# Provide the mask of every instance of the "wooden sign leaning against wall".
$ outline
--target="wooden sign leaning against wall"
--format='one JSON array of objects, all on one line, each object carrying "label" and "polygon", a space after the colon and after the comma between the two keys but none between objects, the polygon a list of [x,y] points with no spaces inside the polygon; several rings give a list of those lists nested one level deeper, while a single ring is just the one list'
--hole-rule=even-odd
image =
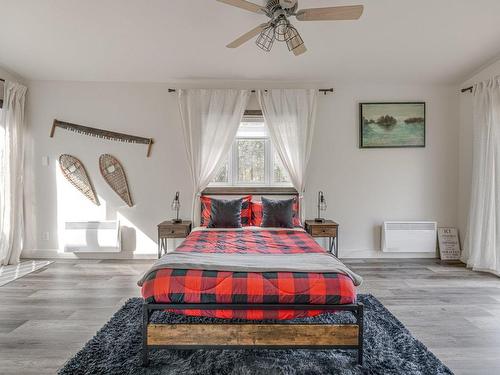
[{"label": "wooden sign leaning against wall", "polygon": [[95,128],[84,126],[62,121],[55,119],[51,128],[50,137],[53,139],[56,127],[86,135],[111,140],[130,143],[143,144],[148,145],[147,153],[147,157],[149,157],[151,153],[151,149],[154,142],[152,138],[147,138],[111,131]]},{"label": "wooden sign leaning against wall", "polygon": [[458,232],[457,228],[453,228],[439,227],[438,230],[438,243],[439,247],[440,259],[444,261],[452,261],[459,260],[461,253],[460,242],[458,236]]}]

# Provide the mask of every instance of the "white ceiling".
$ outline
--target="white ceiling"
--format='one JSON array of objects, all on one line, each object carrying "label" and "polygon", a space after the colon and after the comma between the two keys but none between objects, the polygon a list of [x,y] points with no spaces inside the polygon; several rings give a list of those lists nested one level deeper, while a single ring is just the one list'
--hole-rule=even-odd
[{"label": "white ceiling", "polygon": [[29,79],[53,80],[130,81],[164,82],[188,79],[268,80],[339,82],[359,81],[413,83],[423,82],[452,83],[460,81],[477,68],[496,57],[500,52],[500,0],[298,0],[301,8],[364,3],[365,11],[360,21],[314,22],[293,21],[306,43],[309,52],[297,58],[289,53],[285,45],[276,43],[271,53],[262,52],[252,41],[237,49],[224,48],[228,42],[265,20],[265,16],[251,13],[209,0],[0,0],[0,65],[12,70]]}]

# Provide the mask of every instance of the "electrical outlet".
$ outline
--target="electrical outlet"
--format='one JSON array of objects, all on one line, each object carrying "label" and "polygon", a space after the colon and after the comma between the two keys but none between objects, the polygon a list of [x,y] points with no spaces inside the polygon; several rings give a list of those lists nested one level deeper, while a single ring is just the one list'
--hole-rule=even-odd
[{"label": "electrical outlet", "polygon": [[50,233],[48,232],[43,232],[42,236],[42,240],[47,241],[50,239]]}]

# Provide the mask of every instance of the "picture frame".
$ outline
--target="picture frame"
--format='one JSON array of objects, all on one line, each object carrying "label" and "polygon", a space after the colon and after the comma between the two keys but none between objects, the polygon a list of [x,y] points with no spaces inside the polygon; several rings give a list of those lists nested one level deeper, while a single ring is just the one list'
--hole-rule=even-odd
[{"label": "picture frame", "polygon": [[359,105],[359,148],[422,148],[426,146],[426,102],[361,102]]}]

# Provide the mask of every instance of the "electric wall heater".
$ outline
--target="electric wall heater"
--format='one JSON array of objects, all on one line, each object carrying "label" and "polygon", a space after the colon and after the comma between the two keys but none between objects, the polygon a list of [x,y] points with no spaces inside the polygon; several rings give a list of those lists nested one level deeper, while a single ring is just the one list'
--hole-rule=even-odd
[{"label": "electric wall heater", "polygon": [[75,222],[66,222],[64,234],[64,252],[121,252],[121,239],[120,222],[115,219],[110,221],[97,221]]},{"label": "electric wall heater", "polygon": [[427,252],[435,252],[437,244],[437,222],[427,221],[385,221],[382,226],[381,247],[383,252],[416,252],[420,253]]}]

